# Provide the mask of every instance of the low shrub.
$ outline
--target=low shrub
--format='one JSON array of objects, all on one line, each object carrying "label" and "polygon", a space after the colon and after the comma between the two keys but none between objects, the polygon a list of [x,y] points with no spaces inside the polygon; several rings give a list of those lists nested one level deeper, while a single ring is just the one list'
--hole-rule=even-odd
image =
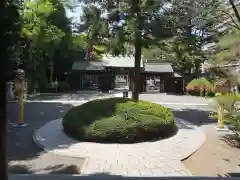
[{"label": "low shrub", "polygon": [[134,102],[133,100],[125,98],[110,98],[108,99],[94,100],[73,108],[64,116],[63,123],[64,131],[70,136],[81,141],[113,143],[131,143],[166,138],[176,133],[177,130],[172,112],[169,109],[159,105],[144,101]]},{"label": "low shrub", "polygon": [[190,82],[187,84],[186,89],[189,94],[198,95],[199,93],[199,96],[213,96],[214,86],[212,83],[205,78],[203,77],[195,79],[194,79]]},{"label": "low shrub", "polygon": [[[201,96],[201,94],[200,90],[196,89],[194,90],[190,90],[187,92],[189,95],[196,96]],[[204,93],[206,92],[204,90],[202,94],[206,96],[207,97],[214,97],[215,95],[215,93],[213,92]]]}]

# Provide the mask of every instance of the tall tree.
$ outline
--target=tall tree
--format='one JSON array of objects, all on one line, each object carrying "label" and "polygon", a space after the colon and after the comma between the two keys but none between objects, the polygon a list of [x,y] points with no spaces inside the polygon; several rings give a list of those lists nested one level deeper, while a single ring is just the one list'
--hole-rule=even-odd
[{"label": "tall tree", "polygon": [[[166,23],[165,24],[167,32],[171,31],[172,36],[166,40],[159,41],[160,47],[154,47],[149,50],[143,52],[149,56],[154,56],[151,58],[161,61],[166,61],[171,62],[176,72],[183,73],[188,72],[189,74],[192,70],[195,72],[199,72],[200,68],[200,64],[204,61],[205,57],[201,47],[209,40],[208,36],[214,32],[213,27],[216,20],[215,18],[216,10],[220,3],[216,0],[207,1],[205,0],[194,1],[192,0],[176,0],[172,1],[171,5],[164,13],[162,24]],[[158,34],[163,34],[164,36],[164,31],[160,31],[158,28],[154,28],[159,30]]]},{"label": "tall tree", "polygon": [[215,64],[225,64],[231,62],[229,61],[234,61],[239,59],[240,57],[240,50],[239,52],[240,46],[240,31],[239,31],[236,29],[231,29],[229,32],[219,38],[219,41],[217,45],[217,49],[215,53],[211,56],[212,63]]},{"label": "tall tree", "polygon": [[133,53],[126,50],[126,46],[133,46],[134,48],[135,66],[133,72],[133,91],[132,98],[137,101],[139,99],[140,81],[140,67],[141,61],[142,47],[147,45],[154,38],[149,38],[151,33],[148,24],[153,21],[159,18],[162,12],[164,6],[166,2],[165,0],[158,1],[152,0],[133,0],[129,1],[121,0],[116,1],[108,0],[101,1],[89,0],[82,0],[88,5],[96,5],[95,7],[99,9],[102,15],[103,13],[107,14],[107,18],[104,20],[109,24],[107,29],[109,33],[104,34],[105,39],[103,38],[111,51],[114,55],[120,54]]},{"label": "tall tree", "polygon": [[41,0],[30,2],[25,2],[24,8],[21,13],[22,13],[23,24],[22,31],[22,36],[27,44],[27,48],[28,54],[26,60],[24,64],[28,77],[31,77],[30,84],[35,86],[36,81],[39,81],[40,85],[42,85],[48,81],[46,76],[49,69],[50,69],[49,73],[50,71],[49,79],[51,83],[53,80],[53,64],[54,48],[60,43],[61,39],[66,34],[60,29],[49,21],[50,16],[56,11],[53,5],[49,0],[45,1]]},{"label": "tall tree", "polygon": [[8,58],[7,65],[7,69],[6,71],[8,79],[11,78],[11,75],[14,68],[20,64],[19,53],[19,47],[18,49],[19,44],[21,27],[21,22],[20,17],[21,19],[19,12],[22,6],[21,2],[20,1],[8,0],[6,2],[6,6],[4,16],[4,27],[5,33],[4,31],[4,36],[7,40],[5,43],[5,44],[7,48],[7,60]]},{"label": "tall tree", "polygon": [[[219,20],[220,21],[216,24],[214,25],[218,26],[222,24],[223,25],[226,27],[228,26],[233,27],[239,30],[240,30],[240,12],[239,5],[235,3],[237,1],[233,0],[227,0],[225,1],[221,1],[221,5],[218,8],[218,12],[217,17]],[[229,6],[230,4],[230,8]]]},{"label": "tall tree", "polygon": [[240,25],[240,15],[239,11],[236,6],[234,2],[234,0],[229,0],[229,2],[235,15],[238,22]]},{"label": "tall tree", "polygon": [[85,50],[86,54],[85,59],[90,60],[98,59],[97,54],[97,48],[96,47],[103,44],[104,37],[107,37],[108,35],[108,24],[102,16],[101,11],[98,7],[95,6],[90,4],[89,6],[88,4],[84,7],[83,12],[84,12],[82,17],[83,21],[81,27],[80,25],[81,30],[85,32],[84,35],[86,42],[85,46]]},{"label": "tall tree", "polygon": [[6,150],[7,145],[6,141],[7,131],[7,127],[6,104],[6,81],[9,80],[16,61],[18,61],[17,56],[15,51],[16,51],[18,45],[21,26],[19,10],[21,6],[21,1],[6,0],[8,1],[2,1],[4,6],[3,7],[3,14],[1,17],[3,37],[3,47],[5,54],[2,54],[1,74],[1,86],[0,91],[2,104],[0,108],[0,118],[1,122],[0,129],[0,160],[1,176],[0,174],[1,179],[6,180],[8,179],[7,160],[7,148]]}]

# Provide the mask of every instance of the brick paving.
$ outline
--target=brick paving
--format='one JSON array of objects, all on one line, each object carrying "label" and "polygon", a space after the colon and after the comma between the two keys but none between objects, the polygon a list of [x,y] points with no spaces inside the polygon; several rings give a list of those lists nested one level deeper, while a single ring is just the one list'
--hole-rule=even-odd
[{"label": "brick paving", "polygon": [[106,144],[82,142],[74,140],[66,136],[62,130],[61,119],[54,120],[46,124],[35,133],[33,137],[36,143],[47,151],[66,156],[77,157],[88,157],[88,162],[83,174],[88,175],[88,174],[105,173],[113,175],[133,176],[135,177],[139,176],[143,177],[166,176],[190,176],[191,174],[181,161],[183,159],[187,157],[197,150],[202,145],[205,140],[205,135],[200,128],[188,122],[178,118],[176,118],[176,122],[179,129],[178,133],[174,136],[170,138],[153,142],[147,142],[132,144]]}]

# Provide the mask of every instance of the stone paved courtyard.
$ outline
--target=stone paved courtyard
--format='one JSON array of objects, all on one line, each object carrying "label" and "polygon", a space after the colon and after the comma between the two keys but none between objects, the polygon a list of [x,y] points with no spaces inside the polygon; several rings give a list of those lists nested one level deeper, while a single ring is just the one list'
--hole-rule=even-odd
[{"label": "stone paved courtyard", "polygon": [[[16,103],[8,103],[8,117],[9,121],[8,134],[8,154],[9,168],[10,172],[18,173],[49,173],[48,168],[49,170],[49,162],[45,162],[42,160],[44,156],[45,152],[33,143],[32,139],[32,135],[34,131],[42,126],[46,123],[59,118],[63,117],[68,110],[74,106],[83,103],[77,100],[78,101],[67,101],[65,97],[65,99],[58,98],[52,99],[50,97],[42,99],[52,100],[48,102],[45,102],[36,98],[32,101],[25,102],[25,121],[29,124],[27,127],[18,129],[11,126],[11,122],[16,122]],[[163,94],[155,94],[149,96],[157,101],[163,100],[167,103],[163,105],[175,110],[174,111],[175,116],[181,118],[185,120],[196,125],[200,125],[202,123],[211,123],[207,118],[209,107],[203,105],[202,99],[199,101],[195,101],[194,99],[188,100],[187,104],[188,103],[198,102],[193,105],[186,104],[186,106],[182,105],[183,101],[179,103],[171,103],[174,96],[171,95],[172,100],[167,97],[171,97]],[[52,169],[56,172],[63,164],[70,167],[77,167],[77,170],[81,169],[84,163],[84,159],[82,160],[82,164],[77,161],[66,159],[59,163],[55,163]],[[18,164],[22,164],[23,163],[26,169],[30,170],[29,171],[24,170],[24,172],[18,171],[20,167],[14,165]],[[49,156],[48,160],[51,162],[57,162],[57,157],[53,156]],[[36,162],[41,162],[41,168],[38,169],[37,167],[31,168],[37,164]],[[149,97],[148,95],[144,94],[140,96],[142,100],[143,99]],[[39,171],[42,169],[46,169],[46,171]],[[70,171],[74,174],[76,171]],[[88,94],[89,99],[92,97]],[[87,162],[91,163],[91,159]],[[32,169],[36,170],[33,172],[31,170]],[[168,98],[170,101],[166,101]],[[16,149],[18,150],[16,153]],[[186,172],[182,172],[183,174]],[[180,173],[174,174],[176,175]]]},{"label": "stone paved courtyard", "polygon": [[35,141],[47,151],[62,155],[74,157],[88,157],[89,159],[86,167],[83,172],[84,174],[103,173],[107,173],[115,175],[134,176],[183,176],[191,175],[189,171],[185,167],[181,160],[192,154],[194,152],[202,145],[205,139],[205,136],[201,129],[181,119],[176,118],[176,122],[179,129],[177,134],[170,138],[154,142],[149,142],[130,144],[105,144],[97,143],[79,142],[67,137],[62,130],[61,119],[55,120],[48,123],[38,130],[34,137]]}]

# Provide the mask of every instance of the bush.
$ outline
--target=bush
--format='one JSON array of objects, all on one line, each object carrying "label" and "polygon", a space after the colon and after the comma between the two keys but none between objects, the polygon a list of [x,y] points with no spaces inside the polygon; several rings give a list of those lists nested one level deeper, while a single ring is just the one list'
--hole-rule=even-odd
[{"label": "bush", "polygon": [[199,92],[199,95],[202,95],[209,96],[209,93],[211,93],[210,97],[211,96],[214,89],[214,87],[212,83],[205,78],[203,76],[202,78],[194,79],[190,82],[187,84],[186,89],[189,92]]},{"label": "bush", "polygon": [[[239,148],[240,148],[240,112],[236,112],[234,113],[230,113],[225,116],[224,123],[229,125],[229,129],[233,131],[233,136],[232,134],[230,140],[232,141],[231,143],[235,146]],[[228,137],[230,137],[229,135]]]},{"label": "bush", "polygon": [[176,133],[177,130],[172,112],[168,109],[159,105],[144,101],[134,102],[133,100],[125,98],[110,98],[108,99],[94,100],[73,108],[64,116],[63,123],[64,131],[70,136],[78,140],[83,141],[117,143],[131,143],[166,138]]},{"label": "bush", "polygon": [[[201,94],[200,90],[189,90],[188,93],[189,95],[194,96],[201,96]],[[213,97],[215,96],[215,93],[213,92],[209,92],[208,91],[207,96],[206,95],[205,91],[203,91],[203,94],[207,97]]]},{"label": "bush", "polygon": [[240,101],[240,96],[236,94],[230,93],[225,93],[227,94],[219,95],[214,97],[213,100],[211,104],[213,107],[217,109],[219,105],[222,106],[223,106],[224,110],[225,110],[230,113],[233,112],[236,107],[235,106],[236,103]]}]

